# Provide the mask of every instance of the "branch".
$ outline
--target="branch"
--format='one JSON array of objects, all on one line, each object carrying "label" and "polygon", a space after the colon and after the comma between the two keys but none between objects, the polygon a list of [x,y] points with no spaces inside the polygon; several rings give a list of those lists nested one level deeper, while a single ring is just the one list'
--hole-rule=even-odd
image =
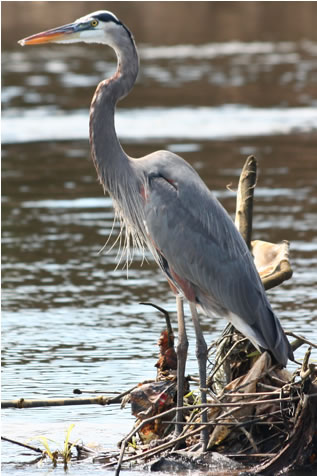
[{"label": "branch", "polygon": [[11,439],[3,436],[1,436],[1,440],[6,441],[8,442],[22,447],[42,454],[43,456],[44,450],[40,449],[41,448],[36,447],[14,440]]},{"label": "branch", "polygon": [[58,398],[56,399],[42,399],[28,400],[23,398],[16,400],[5,400],[1,402],[2,409],[13,408],[33,408],[37,407],[58,406],[83,405],[93,404],[106,405],[113,403],[120,403],[117,397],[112,398],[100,396],[99,397],[89,398],[78,398],[62,399]]},{"label": "branch", "polygon": [[235,222],[236,227],[240,232],[250,250],[251,244],[252,227],[253,207],[253,201],[254,189],[256,185],[257,175],[257,163],[254,156],[249,156],[246,161],[240,176],[237,195],[237,200]]}]

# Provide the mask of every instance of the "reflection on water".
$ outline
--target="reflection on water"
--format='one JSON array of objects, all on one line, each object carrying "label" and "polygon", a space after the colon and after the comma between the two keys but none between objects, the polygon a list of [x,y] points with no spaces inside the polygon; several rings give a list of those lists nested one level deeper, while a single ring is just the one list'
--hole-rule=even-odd
[{"label": "reflection on water", "polygon": [[[170,311],[175,325],[175,304],[166,282],[150,259],[142,263],[142,256],[136,255],[128,274],[123,264],[116,269],[118,246],[111,247],[119,231],[116,224],[108,245],[102,250],[112,230],[113,212],[110,199],[103,196],[92,165],[87,141],[88,107],[96,83],[115,69],[113,57],[105,47],[74,46],[15,49],[3,53],[3,103],[4,107],[2,268],[3,272],[3,398],[70,397],[74,388],[94,390],[123,390],[144,379],[153,377],[157,351],[156,342],[164,325],[162,316],[138,303],[151,300]],[[316,288],[317,236],[316,116],[313,85],[316,78],[316,42],[302,38],[298,40],[290,38],[286,41],[231,42],[172,45],[144,44],[140,47],[142,69],[133,94],[126,99],[118,113],[117,126],[129,156],[139,157],[159,148],[166,148],[180,154],[193,165],[228,210],[233,214],[238,177],[246,155],[255,154],[259,161],[260,172],[254,210],[254,238],[277,242],[287,238],[291,243],[291,257],[294,273],[292,280],[270,292],[270,299],[284,326],[317,341],[315,325],[317,298]],[[24,440],[31,435],[45,434],[60,442],[67,423],[76,422],[76,438],[113,446],[133,423],[128,409],[121,411],[117,408],[69,407],[3,412],[6,436]],[[204,318],[203,325],[208,342],[218,336],[225,324],[221,320]],[[190,344],[188,372],[196,373],[193,330],[188,321]],[[17,468],[5,463],[6,474],[33,474],[33,468]],[[16,448],[6,447],[6,462],[18,459]],[[89,469],[77,467],[76,474],[99,474],[99,468]],[[302,359],[305,348],[296,353]]]}]

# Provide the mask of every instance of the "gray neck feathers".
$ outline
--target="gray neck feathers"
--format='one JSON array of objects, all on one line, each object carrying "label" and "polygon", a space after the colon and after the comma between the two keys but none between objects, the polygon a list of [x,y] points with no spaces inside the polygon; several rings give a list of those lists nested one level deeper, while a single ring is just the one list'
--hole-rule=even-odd
[{"label": "gray neck feathers", "polygon": [[129,240],[142,247],[143,237],[143,218],[140,189],[143,179],[139,172],[134,160],[129,158],[122,149],[115,130],[114,120],[116,103],[128,94],[135,82],[139,68],[138,54],[132,37],[127,34],[116,43],[112,45],[117,55],[118,60],[116,73],[109,79],[103,81],[98,85],[91,104],[90,115],[90,138],[92,157],[100,182],[113,199],[116,212],[119,216],[122,224],[126,229],[126,247],[129,251]]},{"label": "gray neck feathers", "polygon": [[112,45],[117,55],[117,71],[112,77],[101,82],[98,86],[93,97],[90,110],[90,140],[92,152],[92,156],[100,180],[104,187],[111,195],[115,195],[115,189],[116,177],[120,174],[119,178],[124,172],[128,172],[128,159],[119,142],[115,129],[114,120],[116,103],[121,99],[127,95],[134,85],[139,69],[139,62],[136,48],[133,39],[127,33],[120,36],[120,41],[114,42]]}]

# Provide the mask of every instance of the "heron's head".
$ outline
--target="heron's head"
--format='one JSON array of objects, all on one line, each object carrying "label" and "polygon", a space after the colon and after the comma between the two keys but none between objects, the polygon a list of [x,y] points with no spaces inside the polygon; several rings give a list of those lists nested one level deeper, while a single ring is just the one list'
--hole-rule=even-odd
[{"label": "heron's head", "polygon": [[28,45],[41,44],[50,42],[57,43],[72,43],[76,42],[99,43],[103,43],[112,46],[127,38],[131,40],[132,36],[128,29],[125,27],[115,15],[108,11],[97,11],[80,18],[72,23],[55,28],[30,36],[19,41],[20,46]]}]

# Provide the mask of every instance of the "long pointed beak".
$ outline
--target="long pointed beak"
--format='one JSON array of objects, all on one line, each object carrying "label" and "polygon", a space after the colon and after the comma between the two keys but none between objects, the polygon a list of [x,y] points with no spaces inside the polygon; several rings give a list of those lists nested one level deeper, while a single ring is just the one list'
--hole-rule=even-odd
[{"label": "long pointed beak", "polygon": [[51,42],[61,41],[65,40],[70,39],[69,35],[75,34],[80,31],[79,24],[77,23],[72,23],[59,27],[55,28],[42,32],[33,35],[18,41],[21,46],[28,45],[41,44]]}]

